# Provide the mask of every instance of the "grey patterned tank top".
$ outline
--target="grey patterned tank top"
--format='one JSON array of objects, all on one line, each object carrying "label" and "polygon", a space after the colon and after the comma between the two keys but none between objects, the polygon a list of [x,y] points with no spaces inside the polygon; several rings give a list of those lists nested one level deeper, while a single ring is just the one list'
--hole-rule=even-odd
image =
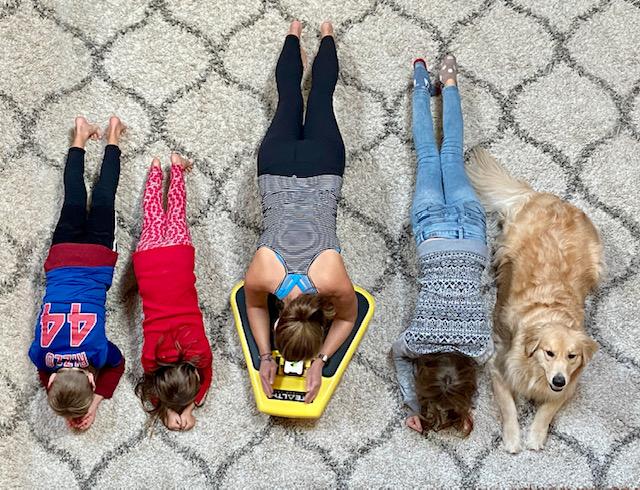
[{"label": "grey patterned tank top", "polygon": [[263,230],[258,247],[266,246],[274,251],[286,269],[286,276],[276,292],[277,297],[283,297],[297,285],[305,292],[316,292],[307,275],[310,265],[321,252],[330,249],[340,250],[336,230],[337,204],[341,194],[342,177],[335,175],[322,175],[303,178],[263,174],[258,177],[262,202]]},{"label": "grey patterned tank top", "polygon": [[403,335],[408,350],[417,355],[456,351],[476,359],[483,358],[492,347],[491,340],[491,326],[489,322],[489,307],[487,294],[482,291],[482,278],[488,263],[486,246],[480,242],[472,240],[438,240],[424,243],[425,247],[419,250],[421,273],[419,278],[420,290],[412,322]]}]

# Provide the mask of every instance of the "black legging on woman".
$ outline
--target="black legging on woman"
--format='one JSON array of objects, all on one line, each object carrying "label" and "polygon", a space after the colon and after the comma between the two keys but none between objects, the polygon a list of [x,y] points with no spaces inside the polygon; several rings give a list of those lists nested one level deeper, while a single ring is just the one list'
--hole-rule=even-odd
[{"label": "black legging on woman", "polygon": [[343,176],[345,164],[345,148],[333,110],[333,95],[338,76],[338,62],[335,44],[333,36],[325,36],[321,41],[319,49],[313,65],[312,78],[312,87],[308,100],[305,120],[303,125],[303,101],[301,87],[303,68],[300,51],[300,39],[294,35],[288,35],[286,39],[276,67],[276,79],[279,97],[277,109],[272,122],[262,142],[258,156],[258,175],[269,174],[286,176],[309,177],[326,174]]},{"label": "black legging on woman", "polygon": [[99,179],[92,193],[92,206],[87,215],[87,193],[84,180],[84,164],[85,150],[77,147],[70,147],[64,172],[64,186],[65,190],[63,206],[58,223],[53,235],[52,245],[60,243],[83,243],[103,245],[111,249],[114,241],[115,219],[115,196],[118,184],[120,171],[120,148],[115,145],[106,145]]}]

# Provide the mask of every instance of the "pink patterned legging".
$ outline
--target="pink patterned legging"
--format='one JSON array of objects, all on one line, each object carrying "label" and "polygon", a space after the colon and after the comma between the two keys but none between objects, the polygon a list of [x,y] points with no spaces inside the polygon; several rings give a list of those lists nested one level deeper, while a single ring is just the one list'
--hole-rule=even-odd
[{"label": "pink patterned legging", "polygon": [[143,208],[144,218],[141,236],[136,251],[141,251],[174,245],[192,245],[191,238],[186,219],[186,192],[182,166],[178,165],[171,165],[171,179],[168,194],[168,202],[167,211],[163,211],[162,198],[162,189],[163,173],[160,167],[152,166],[149,172],[144,194]]}]

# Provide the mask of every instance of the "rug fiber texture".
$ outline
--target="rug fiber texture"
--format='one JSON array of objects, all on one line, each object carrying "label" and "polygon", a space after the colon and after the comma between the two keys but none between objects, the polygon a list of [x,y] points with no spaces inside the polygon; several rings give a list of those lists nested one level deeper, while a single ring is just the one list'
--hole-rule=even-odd
[{"label": "rug fiber texture", "polygon": [[[640,486],[640,273],[640,200],[640,4],[635,0],[303,0],[106,0],[0,0],[0,355],[0,488],[204,488],[609,487]],[[459,59],[466,149],[483,144],[515,175],[529,181],[536,189],[556,193],[585,210],[602,232],[607,270],[604,284],[587,303],[587,329],[600,345],[575,397],[555,418],[545,450],[509,455],[501,447],[500,424],[486,373],[482,372],[473,434],[465,441],[448,432],[423,437],[403,427],[403,411],[389,354],[391,343],[408,323],[416,296],[416,256],[408,220],[415,175],[415,157],[411,140],[411,61],[419,55],[433,65],[450,51]],[[242,277],[254,250],[261,225],[255,154],[277,104],[274,68],[289,22],[296,17],[305,23],[303,42],[311,63],[319,42],[318,27],[325,18],[334,21],[341,68],[334,106],[347,150],[347,164],[337,229],[348,269],[353,281],[372,292],[378,302],[374,319],[324,416],[314,423],[276,419],[257,413],[229,305],[228,292]],[[128,368],[112,400],[102,403],[93,428],[74,436],[50,410],[27,354],[44,287],[43,263],[62,202],[62,173],[73,117],[80,114],[105,126],[110,114],[117,114],[130,127],[122,144],[122,172],[117,198],[119,260],[108,300],[108,335],[125,353]],[[145,416],[132,390],[140,374],[141,310],[130,259],[140,234],[142,190],[152,156],[161,156],[166,171],[173,149],[193,158],[196,169],[187,176],[188,214],[197,256],[197,286],[214,357],[214,382],[205,407],[197,411],[197,426],[187,434],[145,430]],[[104,142],[88,143],[86,177],[89,189],[96,181]],[[520,419],[524,432],[532,420],[534,405],[520,402]],[[437,126],[441,103],[432,101]],[[303,84],[308,93],[311,72],[307,69]],[[490,233],[495,238],[495,217],[490,217]]]}]

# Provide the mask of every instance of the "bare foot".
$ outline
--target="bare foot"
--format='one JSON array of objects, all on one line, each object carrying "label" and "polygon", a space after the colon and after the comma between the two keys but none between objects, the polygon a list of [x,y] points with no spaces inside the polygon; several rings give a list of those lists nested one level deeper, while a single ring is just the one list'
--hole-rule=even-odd
[{"label": "bare foot", "polygon": [[118,145],[120,139],[122,135],[125,131],[126,127],[117,116],[111,116],[109,120],[108,126],[106,130],[106,134],[107,144]]},{"label": "bare foot", "polygon": [[158,157],[154,157],[151,164],[152,166],[153,167],[162,169],[161,168],[161,163]]},{"label": "bare foot", "polygon": [[333,26],[331,22],[330,21],[326,21],[321,24],[320,29],[322,37],[331,36],[333,36],[334,32]]},{"label": "bare foot", "polygon": [[[302,27],[303,27],[301,22],[297,20],[293,20],[290,25],[289,30],[287,34],[294,35],[300,39],[302,32]],[[300,51],[303,67],[307,67],[307,55],[305,50],[300,43]]]},{"label": "bare foot", "polygon": [[73,141],[72,146],[84,149],[86,142],[90,139],[96,140],[100,138],[100,128],[96,125],[90,124],[85,117],[79,116],[75,118],[75,126],[73,136]]},{"label": "bare foot", "polygon": [[298,20],[293,20],[290,25],[290,26],[288,34],[290,34],[294,35],[299,38],[301,37],[302,29],[302,23]]},{"label": "bare foot", "polygon": [[173,152],[170,157],[172,165],[177,165],[182,168],[184,172],[190,172],[193,167],[193,161],[189,159],[184,158],[177,153]]}]

